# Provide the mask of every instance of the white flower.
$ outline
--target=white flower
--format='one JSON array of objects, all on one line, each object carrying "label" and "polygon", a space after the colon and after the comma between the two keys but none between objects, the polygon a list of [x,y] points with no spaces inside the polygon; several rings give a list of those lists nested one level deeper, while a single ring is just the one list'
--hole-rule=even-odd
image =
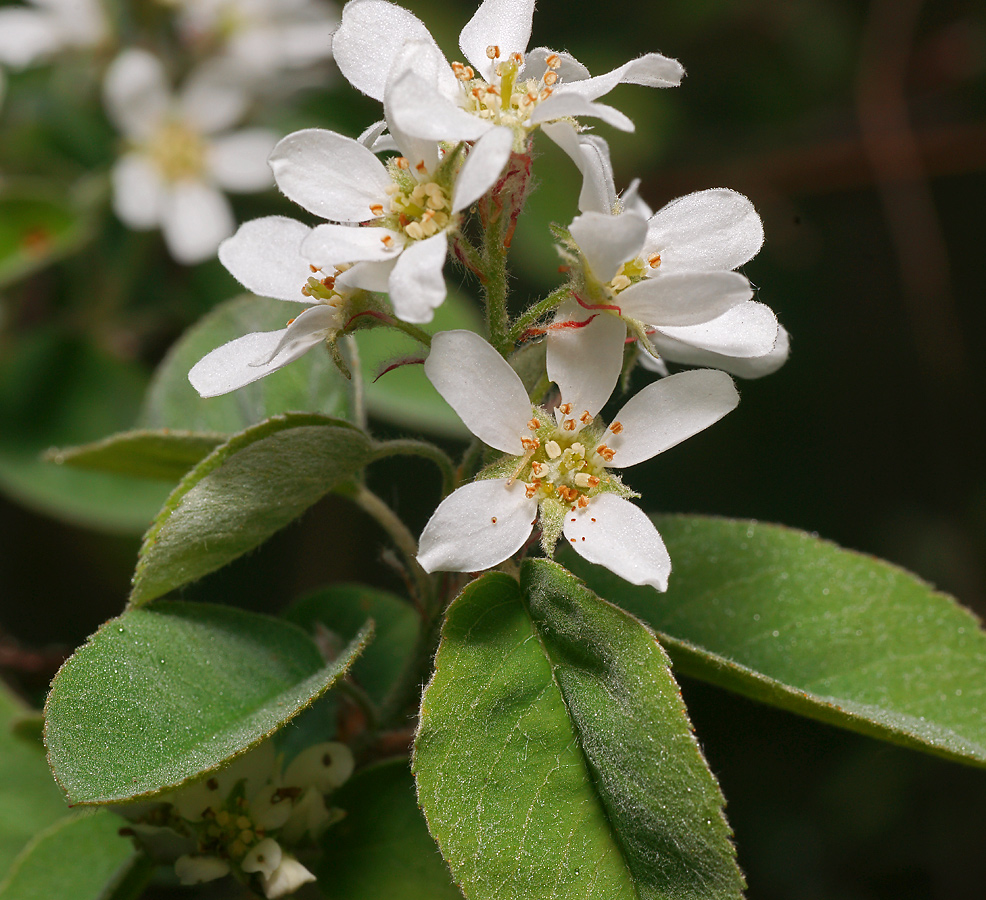
[{"label": "white flower", "polygon": [[173,0],[172,5],[179,7],[177,24],[186,44],[208,47],[222,46],[226,59],[236,66],[242,76],[251,80],[264,78],[279,70],[303,68],[331,58],[331,34],[338,23],[338,14],[334,4],[318,0]]},{"label": "white flower", "polygon": [[[591,78],[587,69],[569,54],[539,47],[527,54],[535,0],[485,0],[460,33],[460,48],[469,65],[457,61],[449,64],[424,24],[407,11],[384,0],[352,0],[343,9],[342,24],[333,37],[333,54],[342,72],[354,86],[375,99],[383,100],[394,79],[401,79],[400,98],[389,120],[392,126],[421,138],[448,139],[445,130],[453,125],[462,129],[470,118],[478,136],[493,128],[510,130],[516,151],[523,152],[529,133],[543,124],[585,116],[596,117],[622,130],[633,131],[633,122],[614,108],[594,102],[621,82],[660,87],[678,85],[684,72],[680,64],[657,53],[647,54],[603,75]],[[401,68],[381,66],[379,61],[402,58]],[[414,45],[411,53],[404,53],[410,41]]]},{"label": "white flower", "polygon": [[751,259],[763,243],[762,223],[748,198],[728,189],[705,190],[679,198],[652,215],[632,188],[622,203],[612,197],[610,211],[598,210],[610,189],[604,177],[597,174],[585,180],[596,188],[589,200],[597,203],[574,220],[569,229],[577,255],[572,261],[581,268],[581,283],[573,289],[573,298],[562,303],[548,334],[549,378],[554,356],[589,351],[615,380],[621,366],[628,325],[638,337],[645,336],[663,360],[719,368],[744,377],[756,377],[777,369],[787,357],[787,336],[768,307],[753,300],[748,279],[732,270]]},{"label": "white flower", "polygon": [[205,855],[196,855],[188,854],[178,858],[175,863],[175,871],[182,885],[191,885],[216,880],[230,873],[230,866],[228,862],[217,857]]},{"label": "white flower", "polygon": [[[391,126],[391,135],[403,155],[384,165],[364,143],[330,131],[314,129],[297,132],[281,140],[269,158],[279,188],[296,203],[333,223],[318,226],[302,245],[302,253],[317,266],[349,262],[365,262],[350,275],[350,284],[367,290],[389,292],[396,315],[407,322],[428,323],[447,293],[442,271],[447,253],[449,233],[458,227],[458,213],[483,195],[495,182],[512,151],[509,135],[491,132],[467,149],[463,144],[442,157],[438,142],[410,137]],[[364,223],[375,227],[350,227]]]},{"label": "white flower", "polygon": [[301,864],[297,859],[284,853],[278,866],[269,876],[265,874],[262,879],[265,896],[271,900],[293,893],[304,884],[316,881],[316,876]]},{"label": "white flower", "polygon": [[313,229],[286,217],[270,216],[245,223],[219,247],[219,259],[236,279],[255,294],[309,306],[290,320],[285,328],[277,331],[251,333],[230,341],[203,357],[189,372],[189,381],[202,397],[212,397],[230,392],[262,378],[299,358],[311,349],[327,340],[345,325],[345,315],[354,290],[345,280],[354,270],[328,274],[312,266],[300,252],[300,246]]},{"label": "white flower", "polygon": [[244,114],[249,99],[240,87],[232,83],[220,67],[207,66],[190,75],[178,97],[171,97],[161,62],[147,51],[128,49],[109,66],[103,88],[108,114],[128,140],[129,148],[112,169],[114,211],[131,229],[144,230],[160,226],[172,257],[189,265],[213,256],[220,242],[234,231],[233,213],[222,191],[255,192],[269,188],[272,179],[265,160],[277,138],[266,129],[247,129],[220,135]]},{"label": "white flower", "polygon": [[478,438],[509,456],[486,471],[484,477],[456,490],[440,504],[421,535],[418,559],[426,571],[478,571],[496,565],[518,551],[528,539],[538,516],[547,553],[561,533],[589,561],[602,564],[629,582],[666,590],[671,564],[662,539],[646,515],[625,498],[633,495],[609,469],[629,467],[652,457],[714,423],[737,405],[739,398],[729,376],[719,371],[701,370],[681,373],[651,384],[628,401],[607,429],[594,420],[613,387],[608,375],[597,370],[592,359],[557,359],[553,375],[563,399],[552,420],[540,407],[533,407],[518,375],[493,348],[473,332],[453,331],[436,334],[424,369],[431,382]]},{"label": "white flower", "polygon": [[34,0],[32,5],[11,5],[0,8],[0,63],[19,69],[49,59],[62,50],[93,47],[101,43],[108,35],[108,23],[100,0]]}]

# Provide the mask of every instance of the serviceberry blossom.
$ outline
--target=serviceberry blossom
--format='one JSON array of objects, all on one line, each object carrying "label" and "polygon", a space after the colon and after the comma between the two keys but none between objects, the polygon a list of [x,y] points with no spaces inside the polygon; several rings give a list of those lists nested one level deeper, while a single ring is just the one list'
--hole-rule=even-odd
[{"label": "serviceberry blossom", "polygon": [[235,339],[207,354],[189,372],[189,380],[202,397],[212,397],[230,392],[262,378],[299,358],[315,346],[332,340],[345,325],[354,299],[363,292],[346,284],[346,277],[355,270],[344,265],[323,270],[313,266],[300,254],[300,246],[313,229],[287,217],[272,216],[243,223],[235,234],[220,245],[218,253],[220,261],[243,286],[257,295],[308,306],[290,320],[285,328],[277,331],[251,333]]},{"label": "serviceberry blossom", "polygon": [[[618,84],[629,83],[655,87],[677,86],[685,72],[678,62],[652,52],[602,75],[591,78],[587,69],[571,55],[539,47],[527,53],[535,0],[485,0],[461,32],[458,41],[466,62],[448,62],[424,24],[411,13],[385,0],[352,0],[343,8],[342,23],[333,38],[333,55],[343,74],[357,89],[378,100],[384,100],[389,81],[403,77],[389,122],[415,137],[445,140],[447,128],[471,129],[474,138],[500,127],[514,136],[514,150],[524,152],[529,134],[543,124],[587,116],[597,118],[621,130],[633,131],[633,122],[617,109],[595,102]],[[401,67],[380,65],[381,60],[401,59]],[[403,52],[411,44],[413,52]]]},{"label": "serviceberry blossom", "polygon": [[327,807],[324,799],[348,779],[353,770],[353,757],[347,746],[333,742],[314,745],[301,752],[286,768],[268,740],[221,771],[162,797],[161,801],[117,809],[133,822],[129,831],[157,857],[170,856],[181,884],[189,885],[215,880],[232,873],[246,883],[255,882],[269,900],[288,895],[316,877],[287,849],[318,836],[345,813]]},{"label": "serviceberry blossom", "polygon": [[607,371],[620,370],[628,330],[648,350],[654,350],[665,361],[720,368],[742,377],[756,377],[775,370],[786,360],[788,341],[770,308],[755,300],[748,280],[734,270],[755,256],[763,241],[762,222],[748,199],[735,191],[720,188],[697,192],[674,200],[653,215],[636,195],[635,186],[620,201],[613,195],[610,209],[598,209],[607,192],[598,166],[586,181],[597,186],[588,199],[598,205],[582,212],[569,226],[571,242],[559,249],[570,264],[572,283],[571,299],[562,302],[548,336],[549,378],[554,356],[575,340],[580,347],[593,345],[592,353]]},{"label": "serviceberry blossom", "polygon": [[[293,133],[277,144],[269,159],[279,190],[303,208],[331,222],[317,226],[302,246],[302,253],[318,267],[345,262],[362,262],[351,274],[351,285],[367,290],[388,292],[397,317],[412,323],[428,323],[447,294],[442,271],[448,250],[449,238],[458,228],[461,213],[493,186],[511,153],[511,137],[502,133],[489,133],[468,147],[463,142],[446,151],[435,141],[410,137],[391,125],[390,134],[402,155],[383,163],[365,143],[327,130],[311,129]],[[450,132],[449,140],[460,140],[460,136]]]},{"label": "serviceberry blossom", "polygon": [[106,15],[100,0],[35,0],[31,4],[4,6],[0,11],[0,63],[18,69],[49,60],[62,51],[95,47],[108,38],[109,30]]},{"label": "serviceberry blossom", "polygon": [[234,232],[235,224],[232,211],[223,191],[254,192],[271,187],[271,175],[265,159],[278,138],[266,129],[254,128],[224,133],[244,115],[250,98],[219,65],[205,65],[190,75],[179,94],[172,97],[161,62],[147,51],[132,49],[123,52],[109,67],[103,88],[107,113],[127,139],[127,150],[112,169],[114,211],[125,224],[138,231],[160,227],[169,250],[178,263],[193,264],[213,256],[220,242]]},{"label": "serviceberry blossom", "polygon": [[603,565],[630,582],[665,590],[672,565],[663,541],[648,517],[626,498],[635,496],[610,469],[635,466],[713,424],[737,405],[739,397],[728,374],[713,370],[688,371],[654,382],[628,401],[608,427],[595,419],[614,387],[614,379],[587,360],[572,358],[555,367],[554,376],[562,398],[553,415],[532,404],[518,374],[488,343],[472,332],[452,331],[436,334],[425,368],[428,378],[474,434],[490,446],[508,455],[481,472],[478,480],[457,489],[440,504],[421,534],[418,559],[426,571],[479,571],[498,564],[522,548],[539,519],[543,549],[550,554],[561,534],[586,560]]},{"label": "serviceberry blossom", "polygon": [[331,34],[338,24],[338,12],[335,5],[325,0],[161,0],[177,9],[177,23],[180,34],[187,45],[213,53],[219,52],[244,77],[252,81],[265,78],[280,71],[304,68],[331,58]]}]

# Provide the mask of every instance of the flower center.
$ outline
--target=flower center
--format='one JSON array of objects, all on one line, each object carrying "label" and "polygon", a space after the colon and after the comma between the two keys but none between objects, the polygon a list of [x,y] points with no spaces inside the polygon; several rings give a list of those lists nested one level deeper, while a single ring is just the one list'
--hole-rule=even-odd
[{"label": "flower center", "polygon": [[[495,63],[493,83],[476,76],[473,68],[456,61],[451,64],[455,76],[462,83],[464,92],[464,108],[475,115],[501,125],[510,127],[524,135],[532,129],[529,120],[535,107],[550,96],[559,77],[556,71],[561,64],[557,55],[552,54],[546,59],[547,69],[541,79],[517,79],[524,62],[523,54],[515,53],[508,58]],[[487,55],[494,60],[499,60],[501,51],[496,45],[487,48]]]},{"label": "flower center", "polygon": [[171,121],[162,126],[147,145],[147,149],[154,163],[162,174],[165,180],[172,182],[200,177],[205,167],[206,146],[200,135],[178,121]]},{"label": "flower center", "polygon": [[[518,480],[524,482],[527,497],[539,500],[555,499],[573,509],[586,507],[589,499],[604,490],[612,479],[605,465],[613,459],[614,451],[601,442],[604,432],[587,411],[575,415],[570,404],[563,404],[557,409],[560,414],[557,423],[536,414],[528,424],[533,436],[521,438],[526,452],[511,481]],[[616,434],[622,433],[622,425],[615,421],[608,430]]]},{"label": "flower center", "polygon": [[334,268],[333,274],[318,278],[324,271],[319,267],[309,265],[312,274],[301,288],[302,295],[312,298],[319,303],[336,307],[346,300],[346,295],[335,288],[335,282],[337,277],[350,268],[353,264],[340,264]]},{"label": "flower center", "polygon": [[400,174],[408,167],[407,160],[402,157],[396,160],[395,181],[385,189],[390,198],[390,208],[388,212],[382,205],[371,206],[371,211],[385,219],[381,224],[404,233],[413,240],[421,240],[432,236],[447,228],[451,219],[451,202],[446,188],[434,181],[416,181]]},{"label": "flower center", "polygon": [[657,269],[661,263],[660,254],[655,254],[646,261],[639,256],[622,264],[614,277],[605,287],[613,297],[633,284],[639,282],[648,276],[648,269]]}]

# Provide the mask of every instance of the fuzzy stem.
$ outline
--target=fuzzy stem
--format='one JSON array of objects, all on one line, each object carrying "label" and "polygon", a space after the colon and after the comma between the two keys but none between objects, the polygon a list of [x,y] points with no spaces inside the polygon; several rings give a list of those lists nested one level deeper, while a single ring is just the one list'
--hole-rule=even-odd
[{"label": "fuzzy stem", "polygon": [[434,593],[432,579],[417,561],[417,541],[404,523],[385,502],[361,483],[355,487],[350,496],[363,510],[373,517],[389,536],[404,558],[416,586],[421,610],[430,609],[434,602]]},{"label": "fuzzy stem", "polygon": [[448,455],[438,447],[432,444],[414,439],[395,439],[378,445],[374,453],[373,461],[399,455],[412,456],[417,456],[430,460],[436,464],[442,473],[443,485],[443,498],[455,489],[457,481],[454,465]]},{"label": "fuzzy stem", "polygon": [[570,288],[567,284],[560,287],[533,305],[514,321],[509,333],[510,341],[515,342],[531,327],[545,315],[560,304],[570,294]]}]

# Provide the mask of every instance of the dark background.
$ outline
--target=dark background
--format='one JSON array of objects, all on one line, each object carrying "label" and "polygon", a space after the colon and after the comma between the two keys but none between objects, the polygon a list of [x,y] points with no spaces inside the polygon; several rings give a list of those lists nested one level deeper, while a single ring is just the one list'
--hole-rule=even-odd
[{"label": "dark background", "polygon": [[[680,59],[689,74],[677,90],[620,87],[606,100],[632,115],[638,130],[628,137],[599,127],[611,143],[619,187],[639,176],[642,196],[655,208],[688,191],[724,185],[749,195],[765,220],[766,246],[744,270],[793,336],[790,362],[774,376],[741,385],[742,406],[723,422],[629,479],[654,508],[779,521],[904,565],[983,615],[986,606],[986,483],[982,435],[986,386],[980,346],[986,327],[986,9],[982,3],[908,0],[683,0],[594,3],[542,0],[532,42],[570,50],[596,74],[652,49]],[[795,718],[690,681],[682,685],[703,745],[729,802],[728,811],[754,900],[980,900],[986,896],[986,774]],[[0,499],[0,670],[18,690],[37,701],[62,655],[123,606],[138,540],[62,524],[9,499]],[[329,499],[257,553],[186,591],[188,596],[276,611],[300,592],[326,581],[350,579],[368,561],[381,584],[396,583],[377,561],[379,534],[342,501]],[[153,234],[141,243],[150,271],[180,286],[153,308],[144,289],[80,331],[125,361],[149,369],[181,327],[236,289],[216,263],[194,275],[172,272]],[[566,224],[575,213],[572,168],[540,139],[541,183],[516,239],[517,297],[533,297],[552,287],[558,261],[541,226],[551,218]],[[66,320],[65,275],[47,272],[7,293],[0,350],[8,350],[54,320]],[[379,115],[377,106],[335,82],[333,93],[311,92],[291,127],[318,124],[355,134]],[[419,527],[437,496],[429,467],[411,462],[373,475],[380,486],[399,476],[399,487],[388,495]],[[450,55],[472,5],[411,3]],[[291,210],[272,197],[240,203],[239,218]]]}]

